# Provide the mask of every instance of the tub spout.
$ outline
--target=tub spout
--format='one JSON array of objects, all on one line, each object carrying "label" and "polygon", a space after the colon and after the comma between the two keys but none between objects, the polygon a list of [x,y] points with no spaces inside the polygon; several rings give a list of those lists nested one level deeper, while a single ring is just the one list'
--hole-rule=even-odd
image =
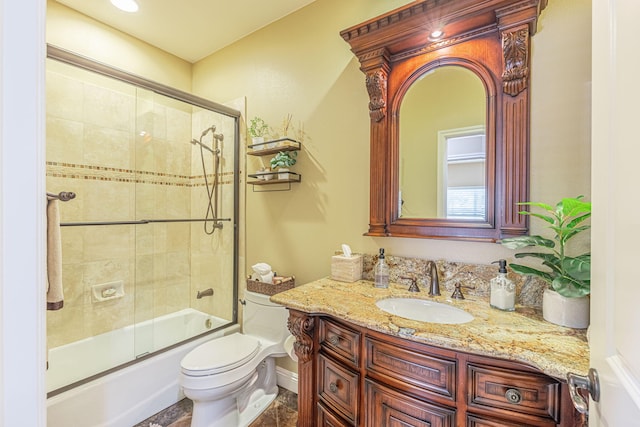
[{"label": "tub spout", "polygon": [[198,291],[197,294],[196,298],[199,299],[200,299],[206,296],[213,296],[214,292],[212,288],[210,288],[200,291]]}]

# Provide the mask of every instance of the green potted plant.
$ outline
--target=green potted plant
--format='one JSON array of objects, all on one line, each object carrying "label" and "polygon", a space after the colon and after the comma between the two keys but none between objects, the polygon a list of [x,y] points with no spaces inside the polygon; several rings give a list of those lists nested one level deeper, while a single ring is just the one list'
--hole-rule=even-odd
[{"label": "green potted plant", "polygon": [[297,151],[279,151],[270,161],[271,169],[274,170],[278,167],[278,180],[284,180],[289,179],[289,168],[296,163]]},{"label": "green potted plant", "polygon": [[519,264],[510,263],[509,265],[516,273],[538,277],[549,285],[543,295],[543,318],[553,323],[576,328],[586,328],[589,322],[590,267],[591,263],[590,252],[570,256],[567,251],[569,241],[591,227],[584,223],[591,215],[591,203],[583,201],[581,196],[574,198],[564,198],[554,206],[543,203],[525,202],[518,204],[541,208],[545,213],[522,211],[518,213],[540,219],[548,224],[547,228],[553,231],[553,238],[551,239],[538,235],[517,237],[502,239],[500,244],[511,249],[521,249],[527,247],[537,247],[545,250],[541,252],[523,252],[515,254],[515,258],[533,257],[539,259],[546,270]]},{"label": "green potted plant", "polygon": [[[264,138],[268,131],[269,127],[265,121],[261,117],[256,116],[250,120],[250,123],[248,128],[248,132],[252,138],[252,144],[260,144],[264,143]],[[265,147],[261,147],[257,149],[264,148]]]}]

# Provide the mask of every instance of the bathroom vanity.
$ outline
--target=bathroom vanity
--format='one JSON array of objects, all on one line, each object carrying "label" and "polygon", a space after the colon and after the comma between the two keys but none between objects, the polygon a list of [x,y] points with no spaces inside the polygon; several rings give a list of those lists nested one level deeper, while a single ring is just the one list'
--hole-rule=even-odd
[{"label": "bathroom vanity", "polygon": [[[447,296],[429,297],[425,292],[409,293],[406,285],[391,284],[390,289],[377,289],[368,281],[345,283],[322,279],[273,296],[272,301],[285,305],[291,310],[288,325],[296,340],[294,347],[299,360],[299,426],[484,426],[577,426],[584,421],[574,409],[565,380],[568,371],[584,375],[588,369],[588,347],[583,331],[564,328],[544,322],[533,309],[518,306],[516,311],[508,313],[490,308],[488,302],[480,297],[469,297],[463,301],[451,300]],[[475,318],[462,324],[443,324],[415,321],[385,312],[376,306],[377,301],[392,297],[407,297],[433,300],[465,310]]]}]

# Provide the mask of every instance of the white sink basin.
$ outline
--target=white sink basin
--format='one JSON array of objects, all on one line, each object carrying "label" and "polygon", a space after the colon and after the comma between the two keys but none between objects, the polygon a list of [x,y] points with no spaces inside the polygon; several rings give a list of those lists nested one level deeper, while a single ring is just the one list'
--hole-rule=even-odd
[{"label": "white sink basin", "polygon": [[445,324],[460,324],[469,322],[473,320],[473,316],[465,311],[449,305],[427,300],[411,298],[388,298],[376,302],[376,306],[385,312],[405,318],[425,322]]}]

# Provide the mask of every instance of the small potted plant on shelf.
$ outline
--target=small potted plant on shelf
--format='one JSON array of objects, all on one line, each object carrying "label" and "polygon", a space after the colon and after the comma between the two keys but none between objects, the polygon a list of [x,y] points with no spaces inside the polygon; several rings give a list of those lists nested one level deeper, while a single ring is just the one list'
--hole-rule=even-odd
[{"label": "small potted plant on shelf", "polygon": [[276,154],[270,161],[271,169],[274,170],[278,167],[278,180],[284,180],[289,179],[289,168],[296,163],[297,151],[281,151]]},{"label": "small potted plant on shelf", "polygon": [[[257,116],[250,120],[250,124],[248,128],[248,132],[252,138],[252,144],[260,144],[264,143],[264,138],[268,131],[269,127],[265,121]],[[261,149],[265,147],[260,147],[257,149]]]},{"label": "small potted plant on shelf", "polygon": [[531,246],[546,249],[546,252],[523,252],[515,254],[515,258],[531,257],[539,259],[547,270],[543,270],[528,266],[513,263],[509,265],[516,273],[538,277],[549,285],[543,295],[543,318],[552,323],[575,328],[586,328],[589,324],[590,269],[591,265],[590,252],[572,256],[567,255],[567,243],[578,234],[589,229],[584,223],[591,215],[591,203],[583,201],[581,196],[574,198],[564,198],[553,207],[544,203],[526,202],[518,204],[541,208],[549,214],[524,211],[518,213],[537,218],[549,224],[548,228],[553,231],[553,240],[537,235],[501,239],[501,244],[511,249],[519,249]]}]

